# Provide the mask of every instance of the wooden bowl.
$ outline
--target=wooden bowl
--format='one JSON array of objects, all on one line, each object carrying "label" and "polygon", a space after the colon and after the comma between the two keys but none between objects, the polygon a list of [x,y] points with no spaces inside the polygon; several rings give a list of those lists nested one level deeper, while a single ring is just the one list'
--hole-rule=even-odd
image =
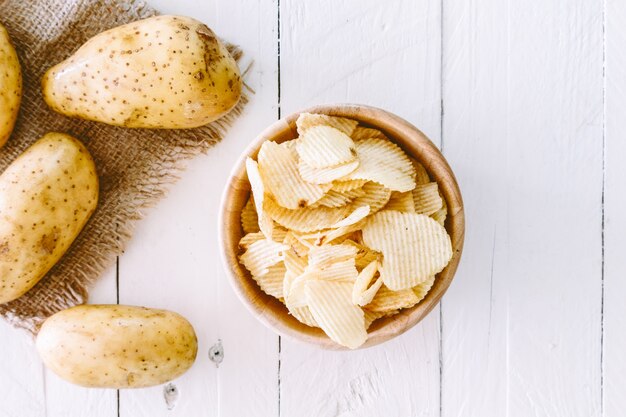
[{"label": "wooden bowl", "polygon": [[[303,111],[351,118],[382,131],[408,154],[422,163],[433,180],[437,182],[447,204],[448,212],[445,227],[450,235],[453,249],[453,257],[447,267],[437,275],[435,282],[427,296],[416,306],[402,310],[399,314],[375,321],[368,331],[369,336],[362,348],[379,344],[403,333],[418,323],[433,309],[450,285],[460,260],[464,238],[464,212],[461,194],[454,175],[445,158],[430,140],[414,126],[399,117],[381,109],[359,105],[326,105],[313,107]],[[306,326],[290,315],[282,303],[261,290],[245,268],[238,261],[239,250],[238,243],[242,235],[240,213],[248,198],[250,190],[245,168],[245,159],[249,156],[255,158],[262,143],[268,140],[282,142],[297,137],[295,122],[300,112],[290,115],[274,123],[261,133],[248,147],[233,169],[222,198],[220,216],[220,237],[223,261],[233,287],[239,298],[259,320],[279,334],[310,343],[325,349],[341,350],[346,349],[329,339],[321,329]]]}]

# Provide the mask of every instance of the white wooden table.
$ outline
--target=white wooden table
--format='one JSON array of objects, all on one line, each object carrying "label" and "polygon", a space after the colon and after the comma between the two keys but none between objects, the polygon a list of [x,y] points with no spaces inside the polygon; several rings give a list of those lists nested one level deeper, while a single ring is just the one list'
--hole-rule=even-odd
[{"label": "white wooden table", "polygon": [[[198,0],[152,0],[163,12],[189,15],[204,21],[223,37],[241,45],[254,65],[246,81],[257,91],[243,116],[227,137],[206,156],[194,159],[167,197],[140,224],[126,252],[94,289],[91,302],[135,304],[174,309],[190,319],[199,335],[199,357],[192,370],[174,382],[179,396],[172,410],[168,410],[162,387],[126,391],[83,389],[66,383],[42,367],[30,338],[0,322],[0,417],[300,416],[549,416],[620,417],[626,415],[626,135],[626,0],[398,0],[394,1]],[[324,352],[274,335],[247,312],[231,290],[219,259],[216,218],[220,196],[231,166],[252,137],[278,117],[316,103],[354,102],[383,107],[411,121],[441,147],[457,175],[466,204],[467,227],[465,251],[456,279],[439,307],[422,323],[392,342],[363,351],[344,353]],[[221,339],[225,356],[218,369],[208,358],[208,349]]]}]

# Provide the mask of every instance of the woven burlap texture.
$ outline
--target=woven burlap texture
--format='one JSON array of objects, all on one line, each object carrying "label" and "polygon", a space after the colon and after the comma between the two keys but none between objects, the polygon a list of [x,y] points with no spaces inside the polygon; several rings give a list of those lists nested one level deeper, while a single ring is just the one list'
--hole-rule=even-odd
[{"label": "woven burlap texture", "polygon": [[[20,59],[24,81],[24,93],[19,116],[13,134],[4,148],[0,149],[0,171],[4,171],[6,167],[28,147],[45,133],[53,131],[68,133],[80,139],[87,147],[95,160],[100,180],[100,198],[97,210],[69,250],[54,268],[30,291],[15,301],[0,305],[0,314],[15,326],[23,328],[34,334],[45,319],[56,312],[87,301],[89,288],[107,267],[113,264],[129,239],[143,210],[163,197],[167,186],[175,180],[185,160],[206,151],[219,141],[235,118],[239,116],[246,101],[245,96],[233,111],[218,121],[197,129],[173,130],[127,129],[66,117],[54,112],[43,102],[39,81],[46,70],[69,56],[90,37],[110,28],[157,14],[155,10],[141,1],[99,0],[0,0],[0,21],[7,29],[14,43]],[[232,56],[239,60],[240,51],[229,44]]]}]

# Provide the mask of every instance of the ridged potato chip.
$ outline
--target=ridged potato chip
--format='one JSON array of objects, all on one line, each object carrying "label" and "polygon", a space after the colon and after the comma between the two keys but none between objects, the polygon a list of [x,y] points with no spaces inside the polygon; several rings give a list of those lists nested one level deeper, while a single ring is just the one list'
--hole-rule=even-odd
[{"label": "ridged potato chip", "polygon": [[271,199],[266,199],[264,206],[266,213],[276,222],[290,230],[301,232],[310,232],[330,228],[350,214],[351,207],[347,206],[336,208],[321,207],[313,208],[308,207],[300,209],[292,210],[282,207]]},{"label": "ridged potato chip", "polygon": [[345,193],[351,191],[362,188],[368,180],[348,180],[344,181],[342,180],[334,181],[331,190],[341,193]]},{"label": "ridged potato chip", "polygon": [[365,179],[376,182],[383,185],[390,190],[404,192],[412,190],[416,186],[415,179],[416,173],[412,162],[399,146],[387,140],[381,139],[374,138],[357,141],[355,142],[358,159],[360,163],[357,169],[342,178],[345,179]]},{"label": "ridged potato chip", "polygon": [[366,193],[362,196],[357,198],[352,201],[351,205],[355,207],[363,206],[367,205],[370,206],[370,215],[382,209],[388,202],[391,196],[391,191],[380,184],[373,182],[367,182],[362,188]]},{"label": "ridged potato chip", "polygon": [[291,247],[299,257],[305,257],[308,255],[309,249],[311,245],[307,245],[302,242],[300,237],[296,235],[293,231],[289,231],[286,235],[283,241],[284,244],[291,246]]},{"label": "ridged potato chip", "polygon": [[438,190],[438,186],[436,182],[432,182],[430,183],[417,185],[413,191],[412,189],[412,194],[415,212],[419,214],[431,215],[442,208],[443,202]]},{"label": "ridged potato chip", "polygon": [[308,247],[319,246],[325,244],[329,244],[333,242],[337,243],[351,234],[362,229],[365,223],[366,218],[351,225],[341,227],[334,229],[328,229],[306,234],[298,235],[299,241],[308,243]]},{"label": "ridged potato chip", "polygon": [[331,228],[336,229],[347,227],[356,224],[369,215],[371,211],[371,208],[368,204],[359,206],[353,211],[347,217],[336,223]]},{"label": "ridged potato chip", "polygon": [[374,138],[383,139],[388,140],[388,138],[380,131],[376,129],[359,126],[357,126],[352,133],[351,138],[354,140],[358,140]]},{"label": "ridged potato chip", "polygon": [[430,178],[424,166],[414,158],[410,158],[413,164],[416,171],[416,184],[426,184],[430,182],[431,182]]},{"label": "ridged potato chip", "polygon": [[327,192],[327,194],[310,207],[318,207],[322,206],[327,207],[339,207],[344,206],[348,204],[356,198],[365,195],[365,191],[361,188],[352,190],[342,193],[338,192],[332,189]]},{"label": "ridged potato chip", "polygon": [[420,284],[412,288],[413,291],[417,297],[419,301],[418,302],[425,298],[425,297],[432,287],[434,283],[435,279],[435,276],[432,276]]},{"label": "ridged potato chip", "polygon": [[252,277],[263,291],[267,294],[277,298],[283,298],[283,283],[286,270],[284,262],[280,262],[269,267],[267,273],[257,276],[252,274]]},{"label": "ridged potato chip", "polygon": [[246,169],[248,178],[250,183],[255,206],[257,212],[258,224],[260,229],[267,238],[271,238],[273,231],[273,220],[266,215],[263,207],[265,199],[265,188],[259,171],[257,162],[248,157],[246,160]]},{"label": "ridged potato chip", "polygon": [[400,192],[395,191],[391,193],[390,199],[383,209],[388,210],[393,210],[403,212],[415,213],[414,195],[412,191]]},{"label": "ridged potato chip", "polygon": [[251,244],[256,242],[262,240],[266,239],[265,235],[261,232],[255,232],[253,233],[249,233],[245,235],[240,239],[239,243],[239,247],[242,249],[247,250],[250,246]]},{"label": "ridged potato chip", "polygon": [[352,283],[315,280],[310,280],[305,283],[305,293],[308,306],[315,320],[328,336],[338,344],[354,349],[365,343],[367,336],[363,311],[360,307],[353,305],[351,301]]},{"label": "ridged potato chip", "polygon": [[432,214],[431,213],[431,218],[432,218],[436,221],[443,226],[444,226],[447,215],[447,205],[445,199],[446,198],[441,197],[442,201],[442,206],[439,210]]},{"label": "ridged potato chip", "polygon": [[308,306],[293,308],[290,312],[297,320],[306,325],[310,327],[315,327],[319,328],[320,327],[312,315]]},{"label": "ridged potato chip", "polygon": [[366,329],[370,329],[369,328],[374,321],[380,318],[384,317],[388,315],[396,314],[399,311],[383,312],[374,312],[364,308],[363,310],[364,312],[364,316]]},{"label": "ridged potato chip", "polygon": [[259,221],[254,203],[253,197],[251,195],[246,204],[242,210],[240,218],[242,227],[244,234],[252,233],[260,231],[259,225]]},{"label": "ridged potato chip", "polygon": [[383,285],[376,293],[370,303],[366,305],[366,308],[371,311],[378,312],[386,312],[411,307],[416,304],[421,300],[411,288],[397,291],[393,291]]},{"label": "ridged potato chip", "polygon": [[332,188],[332,182],[336,180],[344,177],[357,169],[360,163],[358,159],[352,161],[347,163],[325,168],[315,168],[310,166],[303,161],[300,161],[298,167],[300,175],[307,182],[320,185],[330,185]]},{"label": "ridged potato chip", "polygon": [[367,246],[383,253],[381,276],[385,285],[390,289],[396,291],[412,288],[438,273],[447,265],[452,256],[452,250],[450,238],[444,228],[430,217],[421,214],[405,213],[394,211],[381,211],[372,216],[362,230],[363,242]]},{"label": "ridged potato chip", "polygon": [[[357,270],[361,270],[374,261],[379,261],[383,258],[381,254],[357,242],[350,240],[345,240],[342,244],[349,245],[354,245],[357,249],[357,253],[355,259],[355,263]],[[377,268],[380,268],[380,263]]]},{"label": "ridged potato chip", "polygon": [[352,296],[352,301],[354,305],[364,306],[370,303],[382,285],[382,279],[378,278],[371,286],[370,284],[374,278],[378,270],[378,261],[374,260],[364,268],[358,275],[354,284]]},{"label": "ridged potato chip", "polygon": [[287,271],[294,275],[294,277],[298,276],[304,273],[306,268],[308,264],[308,256],[300,256],[293,247],[284,252],[284,256],[285,254],[284,263]]},{"label": "ridged potato chip", "polygon": [[325,168],[347,163],[356,159],[356,151],[354,142],[349,136],[339,130],[329,126],[322,125],[318,125],[309,128],[301,135],[296,144],[296,149],[300,159],[309,166],[313,168]]},{"label": "ridged potato chip", "polygon": [[255,242],[249,245],[248,249],[240,256],[240,260],[244,266],[248,269],[253,276],[260,276],[269,272],[269,267],[278,263],[284,260],[284,252],[290,248],[287,246],[268,239],[264,239]]},{"label": "ridged potato chip", "polygon": [[302,135],[311,127],[320,125],[329,126],[339,130],[349,136],[351,135],[357,126],[358,122],[352,119],[345,118],[321,114],[301,113],[296,121],[297,131],[299,135]]},{"label": "ridged potato chip", "polygon": [[333,184],[321,185],[313,184],[304,180],[300,175],[298,168],[298,154],[293,146],[288,146],[289,142],[278,144],[271,141],[263,142],[258,155],[258,164],[260,173],[268,192],[280,206],[290,209],[302,208],[311,205],[321,198],[331,188]]},{"label": "ridged potato chip", "polygon": [[357,253],[357,248],[352,245],[345,245],[342,244],[338,245],[327,245],[317,246],[310,249],[308,256],[309,261],[307,270],[324,270],[339,262],[354,259]]}]

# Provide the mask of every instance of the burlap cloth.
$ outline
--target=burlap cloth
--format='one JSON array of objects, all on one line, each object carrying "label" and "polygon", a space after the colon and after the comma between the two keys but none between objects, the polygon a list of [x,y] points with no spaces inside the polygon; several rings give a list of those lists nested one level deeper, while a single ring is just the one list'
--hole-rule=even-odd
[{"label": "burlap cloth", "polygon": [[[141,210],[153,204],[163,196],[166,186],[175,180],[184,160],[204,152],[220,140],[227,128],[240,113],[246,101],[245,96],[229,115],[209,125],[197,129],[175,130],[126,129],[65,117],[50,110],[44,102],[40,90],[40,79],[48,68],[68,57],[85,41],[98,33],[116,26],[155,15],[156,11],[141,1],[105,0],[0,0],[0,22],[5,25],[14,43],[20,59],[24,80],[24,93],[19,116],[14,132],[4,148],[0,149],[0,171],[4,171],[7,166],[30,145],[47,132],[54,131],[69,133],[85,143],[95,160],[100,180],[100,198],[97,210],[70,249],[55,267],[30,291],[15,301],[0,305],[0,314],[14,325],[35,333],[45,318],[56,312],[87,301],[89,287],[123,250],[141,216]],[[238,59],[242,53],[230,44],[231,55]]]}]

